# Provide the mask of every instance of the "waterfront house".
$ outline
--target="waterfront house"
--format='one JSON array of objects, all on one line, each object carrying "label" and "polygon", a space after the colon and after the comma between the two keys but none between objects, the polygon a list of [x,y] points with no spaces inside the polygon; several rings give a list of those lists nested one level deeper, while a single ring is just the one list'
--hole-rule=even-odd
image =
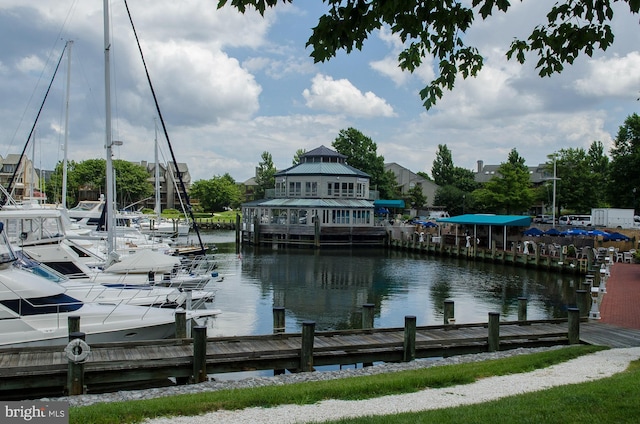
[{"label": "waterfront house", "polygon": [[345,156],[324,146],[321,146],[302,155],[298,164],[275,174],[275,187],[268,191],[266,198],[244,203],[242,207],[242,242],[253,244],[288,245],[310,246],[384,244],[386,237],[385,226],[377,225],[374,210],[375,192],[370,189],[370,175],[348,165]]}]

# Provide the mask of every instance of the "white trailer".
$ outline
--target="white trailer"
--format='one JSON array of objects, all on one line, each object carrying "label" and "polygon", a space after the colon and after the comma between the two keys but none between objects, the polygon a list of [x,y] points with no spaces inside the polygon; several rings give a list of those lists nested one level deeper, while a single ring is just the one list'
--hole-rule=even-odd
[{"label": "white trailer", "polygon": [[596,226],[610,228],[634,228],[634,209],[604,208],[593,208],[591,214],[591,221],[593,226]]}]

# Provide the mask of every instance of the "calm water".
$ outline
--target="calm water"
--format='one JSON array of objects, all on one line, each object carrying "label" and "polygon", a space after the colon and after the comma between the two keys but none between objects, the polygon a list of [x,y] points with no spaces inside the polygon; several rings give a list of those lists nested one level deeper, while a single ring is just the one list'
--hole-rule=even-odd
[{"label": "calm water", "polygon": [[567,305],[575,305],[575,290],[580,287],[583,278],[579,276],[554,274],[526,269],[458,259],[434,257],[374,248],[322,250],[277,250],[248,247],[236,254],[233,232],[214,232],[201,235],[205,243],[215,243],[218,247],[216,258],[220,275],[224,276],[224,281],[214,283],[217,297],[213,306],[222,310],[221,314],[208,324],[208,335],[213,336],[268,334],[272,332],[272,306],[286,307],[286,332],[299,332],[304,321],[316,321],[316,331],[339,329],[360,328],[362,305],[369,302],[375,305],[375,327],[403,327],[405,315],[416,315],[418,325],[441,324],[443,320],[443,302],[449,298],[455,302],[456,323],[487,322],[489,312],[500,312],[502,320],[517,320],[518,298],[524,295],[528,300],[528,319],[565,318]]}]

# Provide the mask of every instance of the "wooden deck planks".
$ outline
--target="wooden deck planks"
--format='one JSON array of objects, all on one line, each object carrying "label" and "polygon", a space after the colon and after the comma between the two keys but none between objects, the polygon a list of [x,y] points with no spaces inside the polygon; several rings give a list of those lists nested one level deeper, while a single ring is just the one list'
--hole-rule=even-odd
[{"label": "wooden deck planks", "polygon": [[[114,343],[97,344],[91,347],[91,353],[86,363],[86,372],[101,373],[132,373],[138,375],[157,375],[181,370],[183,376],[192,360],[193,348],[191,339],[137,343]],[[213,338],[207,339],[207,364],[225,372],[243,369],[259,369],[296,368],[299,360],[302,339],[300,334],[277,334],[277,335]],[[342,364],[374,361],[401,360],[404,340],[404,328],[319,332],[314,335],[314,352],[319,364]],[[420,351],[420,355],[458,354],[466,349],[481,351],[486,348],[488,329],[486,324],[456,324],[445,326],[418,327],[416,333],[416,349]],[[67,362],[63,347],[53,348],[0,349],[0,376],[13,381],[20,376],[40,376],[44,381],[46,376],[66,372]],[[516,322],[500,324],[501,343],[524,345],[541,340],[549,341],[566,339],[569,325],[565,322],[531,322],[526,326]],[[640,330],[631,330],[597,322],[584,322],[580,324],[580,339],[586,343],[620,347],[640,346]],[[0,392],[4,389],[0,378]]]}]

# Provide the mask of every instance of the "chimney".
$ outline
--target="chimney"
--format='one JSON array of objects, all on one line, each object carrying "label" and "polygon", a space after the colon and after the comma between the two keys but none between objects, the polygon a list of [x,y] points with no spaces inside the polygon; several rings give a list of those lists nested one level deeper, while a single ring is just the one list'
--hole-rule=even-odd
[{"label": "chimney", "polygon": [[483,162],[482,160],[478,160],[477,163],[477,173],[481,173],[483,169]]}]

